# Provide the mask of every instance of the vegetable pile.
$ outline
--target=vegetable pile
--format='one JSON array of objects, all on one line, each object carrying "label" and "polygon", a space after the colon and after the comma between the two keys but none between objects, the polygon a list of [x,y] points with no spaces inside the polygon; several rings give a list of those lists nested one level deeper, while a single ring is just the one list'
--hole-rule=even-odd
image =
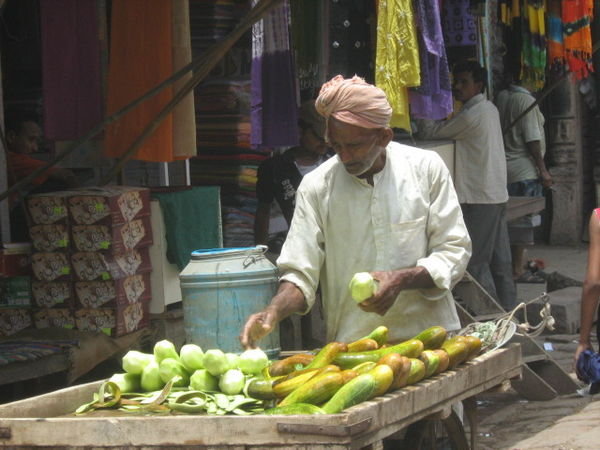
[{"label": "vegetable pile", "polygon": [[271,363],[261,349],[248,350],[238,355],[211,348],[204,353],[198,345],[186,344],[177,352],[173,344],[165,340],[156,343],[152,355],[130,350],[123,358],[122,366],[125,373],[115,374],[101,385],[92,402],[82,405],[75,414],[82,414],[97,409],[109,408],[145,414],[239,414],[335,414],[364,401],[407,386],[450,369],[476,356],[481,350],[483,344],[477,336],[459,336],[448,338],[445,328],[437,326],[426,329],[412,339],[393,345],[387,345],[388,328],[380,326],[364,337],[352,343],[330,342],[317,352],[296,354]]}]

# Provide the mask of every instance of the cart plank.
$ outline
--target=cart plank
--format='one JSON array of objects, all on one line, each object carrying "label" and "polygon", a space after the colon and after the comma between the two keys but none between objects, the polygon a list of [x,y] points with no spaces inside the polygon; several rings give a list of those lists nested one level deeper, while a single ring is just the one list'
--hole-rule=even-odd
[{"label": "cart plank", "polygon": [[484,391],[521,374],[521,351],[517,344],[481,356],[457,368],[403,389],[355,406],[340,414],[307,416],[192,416],[188,415],[166,416],[132,416],[128,415],[104,417],[82,416],[58,417],[68,415],[81,404],[91,400],[92,393],[98,389],[99,381],[0,406],[0,446],[53,446],[59,448],[116,448],[184,448],[193,445],[196,449],[209,450],[213,448],[255,450],[263,448],[326,449],[356,449],[377,443],[411,423],[447,407],[456,402]]}]

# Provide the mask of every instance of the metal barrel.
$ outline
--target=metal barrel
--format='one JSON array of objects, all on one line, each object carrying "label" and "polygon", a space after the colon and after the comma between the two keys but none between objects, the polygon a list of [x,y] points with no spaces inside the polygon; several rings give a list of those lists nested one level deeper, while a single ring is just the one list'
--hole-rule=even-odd
[{"label": "metal barrel", "polygon": [[[270,302],[277,289],[278,283],[277,269],[264,255],[267,249],[265,245],[254,247],[205,249],[192,252],[191,259],[179,276],[182,296],[186,342],[197,344],[205,350],[218,348],[225,352],[239,353],[243,351],[239,341],[239,335],[248,316],[265,308]],[[276,358],[280,351],[279,329],[277,328],[258,343],[270,358]]]}]

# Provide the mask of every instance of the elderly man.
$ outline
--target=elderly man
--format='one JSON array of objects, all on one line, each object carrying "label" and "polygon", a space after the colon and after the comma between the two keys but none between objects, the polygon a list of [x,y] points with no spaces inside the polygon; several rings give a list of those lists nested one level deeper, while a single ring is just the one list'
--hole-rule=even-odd
[{"label": "elderly man", "polygon": [[[451,292],[453,285],[463,274],[470,255],[470,242],[450,176],[442,161],[435,153],[392,142],[393,133],[388,125],[392,110],[383,91],[357,77],[347,79],[337,76],[322,87],[315,107],[327,120],[327,140],[337,154],[304,177],[297,194],[296,207],[290,230],[277,263],[281,277],[278,291],[267,308],[249,317],[240,337],[243,346],[250,348],[284,318],[294,313],[306,313],[314,303],[316,287],[321,286],[328,341],[352,341],[363,336],[380,324],[390,329],[389,339],[394,341],[407,339],[433,324],[456,330],[460,326]],[[358,306],[349,293],[348,284],[355,272],[370,271],[379,284],[377,292]]]}]

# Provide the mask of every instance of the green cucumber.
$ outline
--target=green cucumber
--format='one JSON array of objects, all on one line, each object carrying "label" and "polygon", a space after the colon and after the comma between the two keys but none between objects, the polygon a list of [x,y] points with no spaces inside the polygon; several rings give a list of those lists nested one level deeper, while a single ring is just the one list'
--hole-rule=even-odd
[{"label": "green cucumber", "polygon": [[364,373],[354,378],[341,387],[333,396],[322,408],[325,413],[330,414],[335,414],[339,413],[345,409],[367,400],[375,391],[377,386],[377,382],[374,376],[368,373]]},{"label": "green cucumber", "polygon": [[428,328],[417,335],[412,339],[417,339],[421,341],[424,345],[424,350],[433,349],[439,349],[446,339],[447,333],[446,329],[440,326],[433,326]]},{"label": "green cucumber", "polygon": [[380,358],[390,353],[399,353],[400,355],[413,358],[418,357],[424,348],[423,342],[417,339],[412,339],[392,346],[364,352],[346,352],[338,353],[332,363],[339,366],[343,369],[352,368],[357,365],[368,361],[375,362],[379,361]]}]

